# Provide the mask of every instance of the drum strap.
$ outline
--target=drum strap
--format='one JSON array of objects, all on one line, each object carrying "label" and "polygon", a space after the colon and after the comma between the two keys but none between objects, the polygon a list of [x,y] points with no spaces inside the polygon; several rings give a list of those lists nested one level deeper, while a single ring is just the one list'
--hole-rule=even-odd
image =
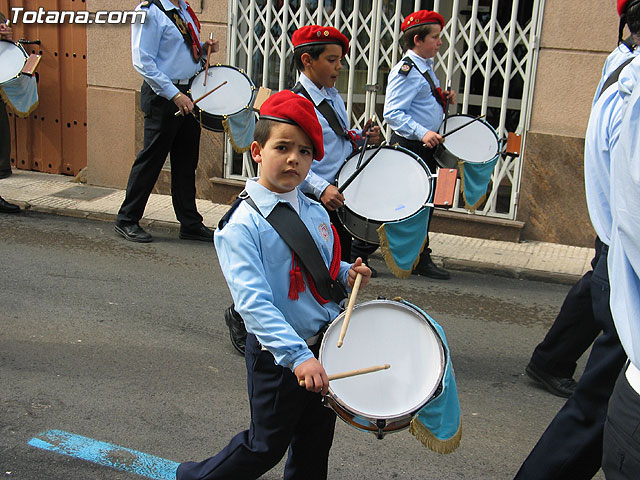
[{"label": "drum strap", "polygon": [[[167,10],[164,8],[159,0],[148,0],[149,3],[153,3],[157,7],[172,21],[183,37],[187,46],[190,50],[195,62],[202,62],[202,48],[195,32],[190,23],[184,21],[176,9]],[[197,27],[200,31],[200,23],[190,6],[187,3],[187,8],[189,13]]]},{"label": "drum strap", "polygon": [[[440,87],[436,87],[434,81],[428,71],[428,70],[423,71],[425,72],[420,72],[427,81],[430,87],[432,93],[434,97],[438,102],[444,109],[446,106],[446,100]],[[415,64],[411,58],[407,56],[401,60],[406,63],[410,63],[419,71],[420,71]]]},{"label": "drum strap", "polygon": [[600,91],[599,98],[605,90],[606,90],[612,85],[618,81],[619,76],[621,72],[635,57],[631,57],[624,62],[615,70],[609,76],[604,83]]},{"label": "drum strap", "polygon": [[[339,271],[340,261],[340,253],[334,252],[330,271],[327,267],[309,231],[296,212],[285,202],[279,202],[265,219],[267,220],[294,253],[292,271],[295,270],[296,257],[301,262],[308,274],[307,279],[313,296],[321,304],[327,303],[329,298],[338,304],[349,295],[343,285],[335,280]],[[219,229],[223,228],[229,220],[233,212],[242,201],[246,200],[256,211],[262,215],[257,206],[245,190],[243,191],[222,219],[218,225]],[[337,235],[334,229],[334,245],[340,243],[336,239]]]},{"label": "drum strap", "polygon": [[[353,148],[356,149],[357,145],[351,135],[341,125],[336,113],[329,103],[324,98],[316,108],[328,122],[331,128],[337,136],[342,137],[351,143]],[[292,91],[297,94],[301,94],[313,103],[314,103],[310,95],[301,83],[297,82]]]}]

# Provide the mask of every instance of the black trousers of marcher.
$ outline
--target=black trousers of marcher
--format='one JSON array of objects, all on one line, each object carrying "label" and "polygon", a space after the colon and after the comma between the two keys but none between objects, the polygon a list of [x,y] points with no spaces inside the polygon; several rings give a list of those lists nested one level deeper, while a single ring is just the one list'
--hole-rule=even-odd
[{"label": "black trousers of marcher", "polygon": [[[251,421],[249,429],[236,435],[220,453],[199,463],[191,462],[182,463],[177,470],[177,480],[201,480],[230,479],[245,480],[256,479],[279,463],[288,449],[284,480],[319,480],[327,478],[329,452],[333,439],[336,417],[334,412],[323,405],[321,395],[310,392],[299,386],[296,377],[289,369],[275,365],[272,354],[262,350],[254,335],[249,334],[247,338],[245,357],[248,375],[247,379],[251,413]],[[317,356],[319,344],[312,348]]]},{"label": "black trousers of marcher", "polygon": [[591,277],[600,257],[603,244],[597,236],[595,242],[595,255],[591,262],[592,270],[588,271],[569,291],[557,316],[552,326],[541,343],[537,345],[532,354],[531,360],[538,368],[551,375],[568,378],[573,376],[579,359],[598,336],[601,330],[601,326],[594,316],[591,292]]},{"label": "black trousers of marcher", "polygon": [[617,381],[609,403],[606,422],[604,428],[602,468],[608,480],[636,480],[640,478],[640,396],[630,385],[625,375],[624,368]]},{"label": "black trousers of marcher", "polygon": [[5,172],[11,169],[10,156],[11,143],[10,126],[5,103],[0,100],[0,172]]},{"label": "black trousers of marcher", "polygon": [[[434,149],[426,147],[421,141],[407,139],[393,132],[389,144],[393,145],[397,144],[418,155],[427,165],[431,173],[436,174],[438,167],[438,165],[434,157]],[[430,255],[432,251],[429,247],[429,237],[427,233],[427,237],[424,248],[420,256],[421,260],[430,263]],[[433,214],[433,208],[427,225],[427,232],[429,231],[429,227]],[[436,182],[434,180],[432,187],[435,191]]]},{"label": "black trousers of marcher", "polygon": [[616,379],[626,361],[626,355],[621,345],[614,325],[609,306],[609,282],[607,268],[607,248],[605,244],[591,279],[591,290],[594,316],[604,333],[595,340],[584,371],[579,381],[575,392],[566,402],[547,428],[521,467],[515,478],[519,480],[591,479],[601,466],[602,454],[603,431],[608,402],[613,390]]},{"label": "black trousers of marcher", "polygon": [[[177,218],[181,225],[188,229],[198,227],[202,222],[202,217],[197,211],[195,199],[196,192],[195,177],[199,154],[200,130],[199,123],[193,115],[175,116],[177,108],[173,102],[155,94],[149,85],[144,81],[141,91],[141,107],[144,114],[144,141],[143,148],[136,157],[129,176],[125,199],[118,213],[117,222],[124,224],[137,224],[142,217],[148,200],[168,154],[171,162],[171,191],[173,207]],[[184,94],[188,89],[187,84],[178,87]]]}]

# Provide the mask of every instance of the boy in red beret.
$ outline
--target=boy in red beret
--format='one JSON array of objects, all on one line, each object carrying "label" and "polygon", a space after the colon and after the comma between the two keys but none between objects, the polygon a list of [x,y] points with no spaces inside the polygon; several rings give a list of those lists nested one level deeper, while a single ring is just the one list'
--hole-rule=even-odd
[{"label": "boy in red beret", "polygon": [[311,194],[321,201],[329,213],[332,222],[338,231],[342,248],[342,258],[347,261],[358,256],[363,256],[363,261],[367,261],[366,254],[371,253],[356,240],[352,249],[351,235],[342,226],[336,213],[336,209],[344,205],[344,197],[335,185],[337,174],[346,160],[361,143],[363,135],[369,135],[369,145],[380,143],[380,127],[367,124],[360,134],[350,129],[349,122],[344,102],[335,86],[342,67],[342,60],[349,50],[349,39],[334,27],[315,25],[309,25],[296,30],[291,37],[294,48],[294,64],[299,74],[298,82],[292,90],[313,102],[318,120],[322,128],[325,154],[321,161],[314,161],[306,179],[301,186],[302,192]]},{"label": "boy in red beret", "polygon": [[[439,13],[427,10],[420,10],[407,16],[401,25],[402,36],[400,40],[406,52],[402,60],[392,68],[389,74],[383,114],[386,121],[393,131],[390,144],[398,144],[419,155],[425,162],[431,171],[436,172],[437,164],[433,157],[433,152],[436,146],[444,141],[438,130],[443,119],[446,100],[455,104],[456,96],[454,91],[442,91],[433,69],[435,57],[442,43],[440,36],[445,24],[444,19]],[[431,258],[428,240],[413,273],[436,279],[448,279],[450,273],[434,264]]]},{"label": "boy in red beret", "polygon": [[[290,91],[283,91],[273,95],[262,105],[251,148],[252,158],[261,165],[260,178],[247,180],[245,192],[218,226],[214,240],[220,263],[237,309],[244,320],[248,331],[245,349],[251,416],[250,428],[236,435],[220,453],[204,461],[183,463],[177,468],[177,480],[258,478],[277,464],[288,449],[284,478],[323,479],[327,477],[328,457],[334,433],[335,413],[322,405],[322,396],[328,392],[328,375],[317,359],[323,329],[341,313],[337,298],[323,299],[308,272],[301,266],[297,253],[292,251],[268,220],[280,208],[300,217],[314,243],[308,248],[317,248],[333,280],[351,288],[358,273],[362,273],[362,286],[368,283],[371,272],[358,258],[353,265],[340,261],[340,246],[325,210],[319,203],[305,196],[297,188],[306,177],[313,161],[323,159],[324,151],[321,129],[310,101]],[[306,387],[298,385],[303,379]]]}]

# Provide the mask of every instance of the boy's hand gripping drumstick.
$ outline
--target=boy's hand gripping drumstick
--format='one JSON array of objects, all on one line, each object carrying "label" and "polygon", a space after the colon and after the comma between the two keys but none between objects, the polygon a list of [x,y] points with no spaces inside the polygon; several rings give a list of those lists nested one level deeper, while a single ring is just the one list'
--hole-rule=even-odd
[{"label": "boy's hand gripping drumstick", "polygon": [[362,273],[357,273],[353,288],[350,296],[349,301],[345,315],[342,325],[337,344],[338,349],[342,346],[343,342],[353,309],[355,304],[355,300],[359,289],[362,278]]},{"label": "boy's hand gripping drumstick", "polygon": [[[385,370],[390,368],[390,364],[381,365],[375,366],[359,369],[348,371],[336,374],[328,375],[328,380],[330,381],[350,377],[370,373],[376,372],[381,370]],[[305,380],[303,379],[299,381],[299,385],[303,387],[305,386]]]}]

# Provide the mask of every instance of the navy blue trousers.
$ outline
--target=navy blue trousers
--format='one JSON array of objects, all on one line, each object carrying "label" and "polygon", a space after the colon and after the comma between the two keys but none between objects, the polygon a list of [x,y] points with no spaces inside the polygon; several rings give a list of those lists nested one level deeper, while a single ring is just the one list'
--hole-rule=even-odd
[{"label": "navy blue trousers", "polygon": [[608,408],[607,419],[605,423],[603,443],[604,447],[602,465],[607,480],[635,480],[640,478],[640,395],[631,387],[623,370],[617,381]]},{"label": "navy blue trousers", "polygon": [[333,440],[336,416],[334,412],[323,405],[321,395],[310,392],[299,386],[296,377],[289,369],[275,365],[273,356],[268,351],[262,351],[254,335],[248,334],[245,355],[248,375],[247,379],[251,412],[251,421],[249,429],[237,434],[220,453],[201,462],[185,462],[178,467],[176,480],[195,480],[234,479],[243,480],[256,479],[279,463],[288,449],[284,480],[302,479],[327,479],[329,451]]},{"label": "navy blue trousers", "polygon": [[547,428],[521,467],[515,478],[519,480],[527,479],[564,480],[591,479],[601,466],[602,454],[603,431],[608,403],[614,387],[616,379],[626,361],[626,355],[621,345],[614,325],[609,306],[609,284],[607,268],[607,247],[604,246],[598,262],[591,278],[591,292],[594,316],[603,333],[595,340],[583,374],[579,381],[575,392],[566,402]]},{"label": "navy blue trousers", "polygon": [[568,378],[574,375],[578,360],[591,345],[600,333],[601,327],[594,315],[591,291],[591,277],[600,257],[603,244],[597,236],[595,242],[595,255],[591,262],[592,270],[588,271],[569,291],[557,316],[552,326],[541,343],[537,345],[532,354],[531,362],[548,374],[560,377]]},{"label": "navy blue trousers", "polygon": [[[144,81],[141,91],[141,107],[144,114],[144,141],[143,148],[136,157],[129,176],[125,199],[118,213],[117,222],[124,224],[137,224],[143,215],[147,202],[167,157],[170,153],[171,169],[171,193],[174,210],[179,223],[187,228],[195,228],[202,224],[202,217],[197,211],[195,199],[196,194],[195,177],[199,156],[200,126],[194,115],[174,116],[177,108],[173,102],[155,94],[149,85]],[[181,84],[180,91],[186,92],[189,86]]]}]

